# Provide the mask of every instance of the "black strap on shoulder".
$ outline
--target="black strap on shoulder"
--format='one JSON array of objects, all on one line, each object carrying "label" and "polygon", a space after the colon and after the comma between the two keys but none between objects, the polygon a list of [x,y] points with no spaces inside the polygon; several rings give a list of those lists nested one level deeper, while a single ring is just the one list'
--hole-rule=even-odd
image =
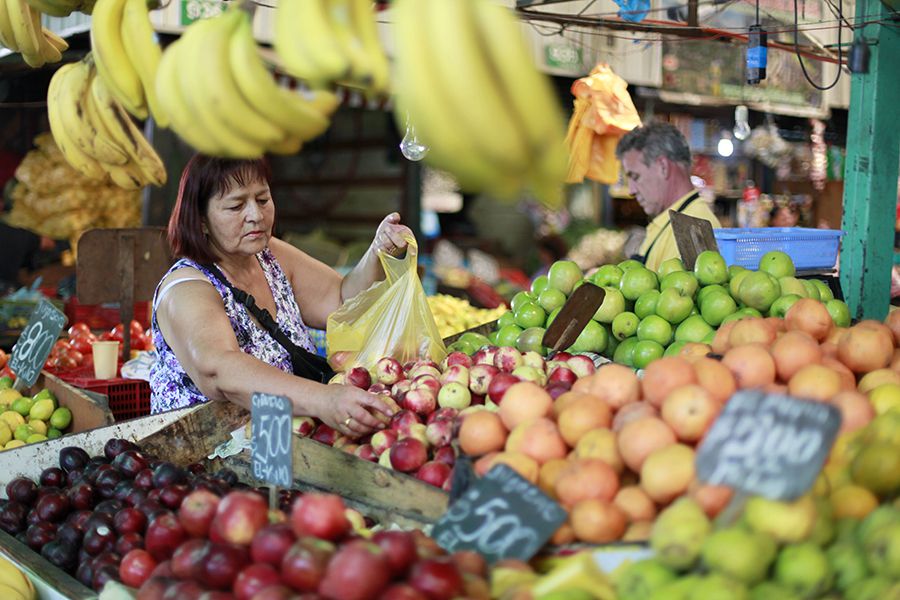
[{"label": "black strap on shoulder", "polygon": [[215,264],[203,265],[224,285],[231,291],[237,301],[244,305],[260,324],[290,355],[294,374],[309,379],[323,383],[327,382],[334,374],[328,365],[325,359],[295,344],[281,329],[267,310],[257,305],[252,295],[232,285]]},{"label": "black strap on shoulder", "polygon": [[[667,227],[671,226],[671,221],[668,221],[664,227],[659,231],[644,255],[638,257],[640,261],[645,263],[655,245]],[[693,202],[699,198],[699,191],[695,190],[677,210],[676,213],[683,213]]]}]

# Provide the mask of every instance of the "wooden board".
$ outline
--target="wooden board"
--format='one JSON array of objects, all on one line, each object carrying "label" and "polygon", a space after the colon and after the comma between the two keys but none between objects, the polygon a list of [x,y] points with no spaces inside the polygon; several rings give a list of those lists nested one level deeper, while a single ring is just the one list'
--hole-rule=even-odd
[{"label": "wooden board", "polygon": [[489,334],[493,332],[497,327],[497,320],[495,320],[451,335],[443,339],[443,344],[448,345],[456,341],[466,333],[472,332],[487,336]]},{"label": "wooden board", "polygon": [[705,250],[719,251],[714,235],[711,223],[705,219],[701,219],[670,210],[669,214],[673,232],[680,255],[685,269],[692,272],[697,256]]},{"label": "wooden board", "polygon": [[250,420],[250,412],[232,402],[208,402],[189,409],[178,420],[148,436],[135,441],[145,452],[162,457],[175,464],[186,465],[203,460],[211,454],[219,444],[230,439],[230,433]]},{"label": "wooden board", "polygon": [[62,570],[49,563],[40,555],[14,537],[0,530],[0,553],[5,555],[27,572],[42,580],[47,586],[68,600],[92,600],[97,598],[97,593],[85,586]]},{"label": "wooden board", "polygon": [[571,294],[554,320],[545,332],[541,344],[553,352],[569,348],[574,343],[605,299],[605,290],[586,281]]}]

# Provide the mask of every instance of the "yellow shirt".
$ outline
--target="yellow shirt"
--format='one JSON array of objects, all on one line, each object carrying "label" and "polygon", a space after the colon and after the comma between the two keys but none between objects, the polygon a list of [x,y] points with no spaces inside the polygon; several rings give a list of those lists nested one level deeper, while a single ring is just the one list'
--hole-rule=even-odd
[{"label": "yellow shirt", "polygon": [[[669,210],[676,211],[696,192],[692,190],[654,218],[647,227],[647,235],[639,251],[641,255],[646,256],[645,264],[647,268],[654,271],[658,270],[661,263],[668,259],[680,257],[680,253],[677,246],[670,222]],[[684,209],[681,213],[694,217],[709,220],[713,228],[721,228],[721,224],[712,211],[708,203],[701,198],[697,198]],[[650,256],[646,255],[650,249]]]}]

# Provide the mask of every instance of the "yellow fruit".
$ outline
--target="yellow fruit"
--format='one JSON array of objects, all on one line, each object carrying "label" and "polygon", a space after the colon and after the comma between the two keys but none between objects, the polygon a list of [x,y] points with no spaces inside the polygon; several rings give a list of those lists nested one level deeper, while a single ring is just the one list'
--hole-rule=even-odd
[{"label": "yellow fruit", "polygon": [[12,432],[11,430],[5,421],[0,421],[0,447],[4,446],[7,443],[12,439]]},{"label": "yellow fruit", "polygon": [[4,447],[4,449],[10,449],[20,447],[25,445],[25,442],[24,442],[20,440],[14,440],[16,439],[9,441]]},{"label": "yellow fruit", "polygon": [[12,403],[15,400],[21,397],[20,392],[12,388],[0,390],[0,407],[6,407]]},{"label": "yellow fruit", "polygon": [[24,417],[18,413],[14,411],[7,411],[0,414],[0,419],[6,422],[10,429],[14,430],[17,427],[25,423]]},{"label": "yellow fruit", "polygon": [[834,519],[839,519],[847,517],[858,519],[862,519],[878,506],[878,498],[869,490],[861,486],[853,484],[846,484],[834,490],[829,498],[832,506]]},{"label": "yellow fruit", "polygon": [[48,430],[47,424],[43,421],[39,419],[29,419],[27,423],[32,429],[35,433],[39,434],[46,435]]},{"label": "yellow fruit", "polygon": [[55,408],[53,399],[45,398],[36,401],[31,407],[29,412],[29,416],[34,419],[47,420],[53,413]]},{"label": "yellow fruit", "polygon": [[900,373],[888,368],[882,368],[868,373],[861,378],[857,387],[859,392],[866,394],[880,386],[891,383],[896,384],[900,384]]},{"label": "yellow fruit", "polygon": [[882,415],[891,410],[900,410],[900,384],[894,383],[887,383],[879,386],[872,390],[869,394],[869,398],[877,415]]},{"label": "yellow fruit", "polygon": [[858,432],[846,432],[839,435],[835,441],[828,459],[829,464],[834,463],[841,464],[845,464],[850,462],[858,449],[856,442],[859,438]]},{"label": "yellow fruit", "polygon": [[852,482],[849,471],[849,463],[829,463],[824,467],[822,474],[827,480],[830,491],[836,489]]},{"label": "yellow fruit", "polygon": [[900,491],[900,446],[879,441],[863,447],[852,463],[850,470],[853,480],[860,485],[880,496],[890,496]]},{"label": "yellow fruit", "polygon": [[34,433],[25,440],[27,444],[35,443],[45,441],[49,438],[45,435],[37,433]]},{"label": "yellow fruit", "polygon": [[745,506],[744,516],[748,525],[757,532],[769,534],[779,542],[799,542],[805,540],[811,533],[815,524],[817,513],[815,503],[811,495],[805,495],[794,501],[777,501],[758,496],[750,497]]}]

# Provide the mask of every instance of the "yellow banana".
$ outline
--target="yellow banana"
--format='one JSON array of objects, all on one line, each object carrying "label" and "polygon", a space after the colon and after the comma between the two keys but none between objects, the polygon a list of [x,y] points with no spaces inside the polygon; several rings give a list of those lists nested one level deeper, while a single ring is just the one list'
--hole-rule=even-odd
[{"label": "yellow banana", "polygon": [[210,137],[203,133],[193,116],[182,94],[178,80],[178,72],[181,49],[184,43],[184,38],[180,38],[167,47],[162,55],[157,72],[156,87],[157,96],[163,109],[169,117],[171,128],[186,142],[198,151],[211,155],[219,154],[220,149]]},{"label": "yellow banana", "polygon": [[51,30],[44,28],[42,28],[45,37],[49,43],[62,53],[66,51],[69,46],[66,40]]},{"label": "yellow banana", "polygon": [[155,85],[156,75],[162,52],[154,37],[154,33],[147,6],[146,0],[125,0],[125,6],[121,24],[121,37],[126,55],[137,74],[143,87],[146,103],[158,126],[163,127],[168,127],[169,118],[160,106],[156,93]]},{"label": "yellow banana", "polygon": [[79,60],[74,69],[68,70],[58,95],[59,113],[68,135],[81,151],[101,163],[122,165],[128,162],[128,156],[125,152],[99,133],[93,124],[86,117],[84,102],[89,98],[88,89],[92,70],[86,62]]},{"label": "yellow banana", "polygon": [[102,180],[106,178],[106,172],[96,160],[84,153],[72,139],[67,132],[68,125],[64,122],[60,114],[60,94],[65,86],[66,74],[78,66],[74,63],[69,63],[59,68],[49,82],[47,104],[49,121],[54,140],[65,158],[74,168],[90,178]]},{"label": "yellow banana", "polygon": [[[6,0],[6,5],[15,41],[28,64],[34,66],[32,57],[40,56],[40,40],[38,36],[39,28],[39,15],[23,0]],[[36,30],[34,17],[36,13],[38,20],[38,27]]]},{"label": "yellow banana", "polygon": [[122,38],[121,27],[124,12],[125,0],[98,0],[93,12],[90,33],[92,52],[98,72],[106,83],[112,95],[133,115],[142,119],[147,117],[146,103],[142,84],[138,74],[127,56]]},{"label": "yellow banana", "polygon": [[43,30],[40,48],[41,55],[45,63],[54,63],[59,62],[62,58],[62,53],[60,49],[55,46],[45,34],[47,30]]},{"label": "yellow banana", "polygon": [[134,149],[131,153],[134,163],[140,172],[144,181],[159,186],[163,185],[167,179],[167,175],[164,164],[155,150],[131,119],[123,107],[117,104],[114,108],[119,116],[118,120],[122,125],[124,132],[131,144],[128,148]]},{"label": "yellow banana", "polygon": [[303,142],[299,137],[289,136],[282,141],[270,146],[269,151],[274,154],[287,155],[293,155],[298,153],[302,147]]},{"label": "yellow banana", "polygon": [[5,583],[0,583],[0,597],[4,598],[4,600],[29,600],[30,597],[28,596],[21,590]]},{"label": "yellow banana", "polygon": [[119,187],[128,190],[137,190],[143,188],[146,184],[143,174],[135,163],[129,163],[125,165],[104,165],[112,181]]},{"label": "yellow banana", "polygon": [[370,87],[372,82],[372,61],[365,50],[353,27],[353,18],[351,0],[319,0],[323,5],[334,38],[349,61],[350,67],[349,80],[364,88]]},{"label": "yellow banana", "polygon": [[228,53],[235,82],[239,90],[254,109],[277,126],[302,142],[316,137],[325,131],[330,124],[330,120],[299,95],[278,86],[259,56],[252,31],[252,26],[249,15],[243,15],[230,39]]},{"label": "yellow banana", "polygon": [[261,156],[268,145],[283,140],[285,136],[283,132],[264,119],[249,106],[235,85],[227,54],[228,42],[236,24],[236,11],[230,10],[219,16],[196,22],[190,26],[184,35],[185,47],[183,51],[193,59],[189,69],[182,66],[178,73],[180,83],[189,107],[205,132],[215,140],[226,156],[248,158]]},{"label": "yellow banana", "polygon": [[374,3],[369,0],[349,0],[351,15],[352,28],[356,36],[369,58],[370,73],[371,77],[370,89],[379,94],[388,94],[390,83],[390,66],[379,36]]},{"label": "yellow banana", "polygon": [[18,52],[19,48],[16,42],[14,33],[10,19],[7,4],[14,0],[0,0],[0,44],[14,52]]},{"label": "yellow banana", "polygon": [[350,70],[350,63],[333,34],[322,0],[281,0],[276,8],[274,41],[276,50],[283,60],[285,68],[289,73],[317,85],[346,78]]},{"label": "yellow banana", "polygon": [[35,597],[34,587],[27,575],[11,562],[0,556],[0,582],[13,588],[18,591],[26,598],[30,600]]}]

